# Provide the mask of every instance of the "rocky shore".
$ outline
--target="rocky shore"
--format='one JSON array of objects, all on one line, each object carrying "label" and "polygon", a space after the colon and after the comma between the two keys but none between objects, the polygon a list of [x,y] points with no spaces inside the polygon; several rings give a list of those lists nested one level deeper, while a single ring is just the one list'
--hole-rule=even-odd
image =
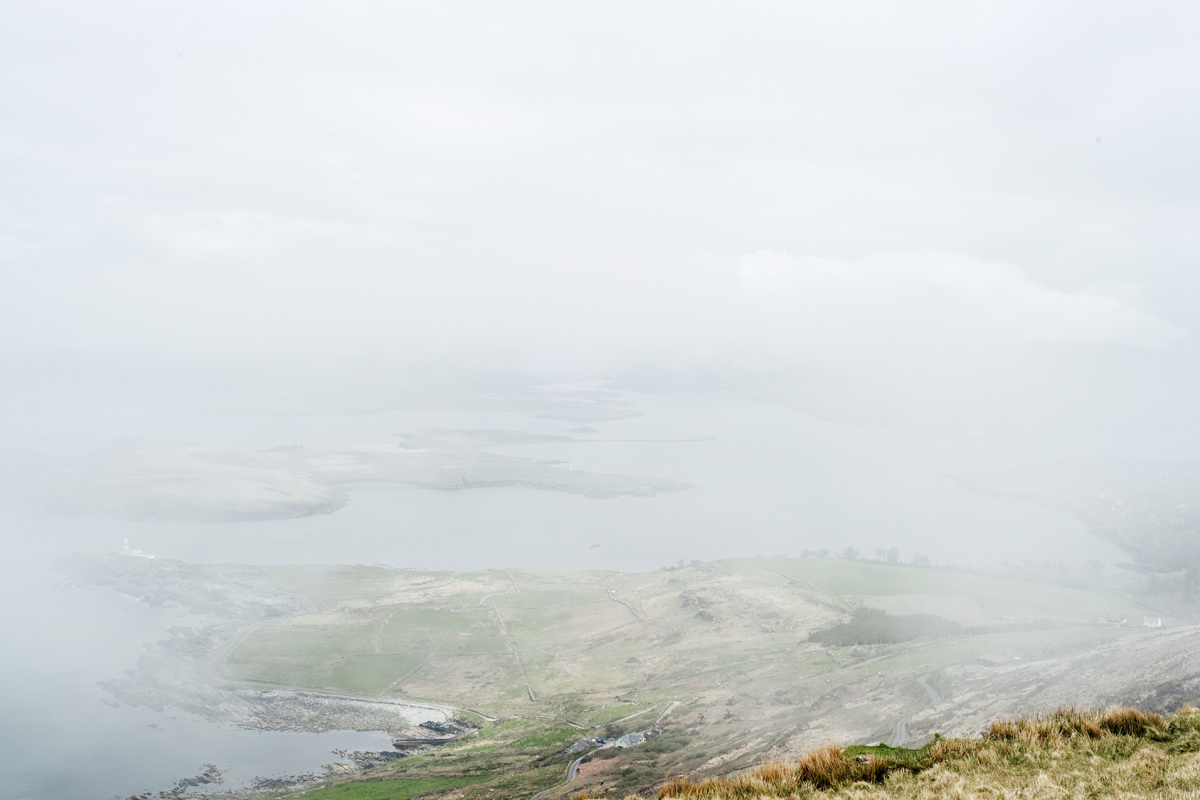
[{"label": "rocky shore", "polygon": [[130,796],[126,800],[152,800],[156,798],[163,800],[183,800],[195,796],[190,790],[196,788],[213,784],[219,784],[223,782],[226,771],[213,764],[206,764],[203,771],[195,776],[181,779],[170,789],[156,793],[149,792]]},{"label": "rocky shore", "polygon": [[394,741],[392,750],[380,751],[346,750],[338,749],[330,752],[346,761],[326,764],[321,772],[287,775],[255,776],[245,788],[214,790],[210,787],[223,783],[226,770],[212,764],[204,765],[204,770],[195,776],[179,779],[171,789],[132,795],[125,800],[248,800],[282,792],[295,791],[320,784],[431,749],[471,733],[474,727],[456,720],[444,722],[428,722],[402,730]]}]

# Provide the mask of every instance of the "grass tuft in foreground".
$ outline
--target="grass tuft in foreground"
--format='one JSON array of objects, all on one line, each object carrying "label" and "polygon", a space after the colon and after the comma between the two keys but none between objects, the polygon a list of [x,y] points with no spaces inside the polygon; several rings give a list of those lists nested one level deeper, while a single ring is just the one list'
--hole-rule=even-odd
[{"label": "grass tuft in foreground", "polygon": [[677,777],[657,793],[658,800],[759,800],[763,798],[834,797],[879,800],[928,800],[945,797],[1027,798],[1032,797],[1096,797],[1200,799],[1200,709],[1189,707],[1167,717],[1130,708],[1083,711],[1064,707],[1048,715],[997,720],[980,739],[944,739],[937,737],[919,750],[865,745],[842,749],[830,745],[814,750],[793,763],[768,763],[740,776],[697,781]]},{"label": "grass tuft in foreground", "polygon": [[1071,708],[1061,708],[1049,716],[1026,717],[999,720],[992,723],[987,734],[987,739],[1032,742],[1045,741],[1057,743],[1080,736],[1090,739],[1099,739],[1110,734],[1156,739],[1165,736],[1170,724],[1160,715],[1131,708],[1119,708],[1106,711],[1081,711]]},{"label": "grass tuft in foreground", "polygon": [[658,798],[707,798],[777,796],[791,795],[807,786],[817,789],[829,789],[845,784],[863,781],[878,782],[888,774],[889,766],[886,762],[873,756],[847,757],[833,744],[808,752],[794,765],[775,762],[762,765],[743,777],[735,779],[716,778],[694,783],[685,778],[677,779],[666,785],[658,794]]}]

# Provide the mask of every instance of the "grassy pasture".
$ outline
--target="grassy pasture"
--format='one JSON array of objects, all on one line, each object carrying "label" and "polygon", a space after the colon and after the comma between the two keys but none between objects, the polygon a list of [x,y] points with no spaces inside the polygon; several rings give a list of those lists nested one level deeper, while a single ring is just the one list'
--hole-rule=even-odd
[{"label": "grassy pasture", "polygon": [[515,593],[497,594],[487,598],[486,602],[504,608],[510,607],[531,608],[546,608],[575,603],[608,602],[610,597],[603,588],[597,585],[554,583],[541,583],[525,582],[520,584],[520,591]]},{"label": "grassy pasture", "polygon": [[940,570],[872,563],[839,559],[757,558],[744,560],[746,564],[767,567],[791,578],[804,581],[823,591],[847,596],[922,595],[962,596],[972,598],[985,607],[1009,616],[1016,614],[1026,617],[1090,616],[1121,613],[1138,617],[1145,609],[1127,599],[1046,584],[1036,584]]},{"label": "grassy pasture", "polygon": [[416,574],[427,580],[433,573],[405,573],[374,566],[269,566],[262,568],[269,583],[308,598],[319,608],[330,608],[347,601],[361,602],[385,599],[394,589],[397,581]]},{"label": "grassy pasture", "polygon": [[362,624],[358,619],[346,619],[343,624],[304,624],[302,618],[299,622],[275,624],[256,631],[244,639],[233,652],[234,658],[251,659],[255,658],[308,657],[327,655],[369,654],[375,652],[375,642],[382,619],[370,624]]},{"label": "grassy pasture", "polygon": [[488,655],[433,655],[391,691],[413,698],[449,701],[475,708],[490,708],[502,713],[528,710],[528,705],[523,701],[524,685],[511,653]]},{"label": "grassy pasture", "polygon": [[[622,718],[654,706],[635,704],[623,704],[596,710],[586,721],[589,725],[603,726]],[[634,718],[639,725],[644,721],[653,721],[654,716],[651,712]]]},{"label": "grassy pasture", "polygon": [[329,686],[360,694],[371,695],[380,695],[424,663],[426,657],[415,653],[354,656],[342,661],[330,672],[326,679]]},{"label": "grassy pasture", "polygon": [[380,628],[380,649],[385,652],[406,652],[452,654],[463,655],[485,653],[501,653],[505,651],[505,642],[489,607],[468,607],[461,610],[438,607],[396,606]]},{"label": "grassy pasture", "polygon": [[573,644],[628,625],[639,626],[638,622],[626,607],[608,600],[599,602],[576,604],[546,608],[506,608],[502,611],[510,636],[522,650]]},{"label": "grassy pasture", "polygon": [[305,797],[320,800],[403,800],[441,790],[469,786],[490,780],[491,776],[463,776],[352,782],[306,793]]},{"label": "grassy pasture", "polygon": [[227,678],[262,682],[303,688],[338,687],[330,686],[328,678],[340,662],[340,658],[336,656],[305,657],[301,656],[252,657],[236,663],[226,662],[221,671]]}]

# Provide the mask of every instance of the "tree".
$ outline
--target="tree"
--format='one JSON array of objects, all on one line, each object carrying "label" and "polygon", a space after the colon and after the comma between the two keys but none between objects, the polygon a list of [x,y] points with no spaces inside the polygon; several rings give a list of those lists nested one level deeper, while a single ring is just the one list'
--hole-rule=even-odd
[{"label": "tree", "polygon": [[859,560],[861,554],[857,549],[849,545],[848,547],[844,548],[841,554],[841,557],[846,560]]},{"label": "tree", "polygon": [[913,554],[911,563],[915,566],[922,567],[928,567],[932,565],[930,558],[918,551]]}]

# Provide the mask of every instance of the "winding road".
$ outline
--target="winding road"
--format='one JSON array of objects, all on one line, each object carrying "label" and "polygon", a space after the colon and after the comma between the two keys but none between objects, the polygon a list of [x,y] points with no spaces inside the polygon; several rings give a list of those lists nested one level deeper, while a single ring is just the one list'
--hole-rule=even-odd
[{"label": "winding road", "polygon": [[573,761],[568,769],[567,777],[567,781],[571,782],[575,780],[577,776],[579,767],[586,756],[586,754]]},{"label": "winding road", "polygon": [[[611,740],[602,745],[599,745],[583,753],[570,764],[567,771],[566,782],[573,782],[578,776],[579,767],[587,757],[597,750],[610,748],[616,745],[615,740]],[[654,723],[655,727],[665,717],[680,705],[680,701],[673,701],[659,716]],[[540,800],[550,791],[557,787],[553,786],[532,796],[529,800]],[[645,713],[651,709],[646,710],[632,714],[615,721],[618,722]]]},{"label": "winding road", "polygon": [[943,701],[943,699],[937,691],[929,685],[928,680],[931,676],[931,674],[926,674],[921,676],[917,679],[919,684],[925,689],[934,705],[935,706],[940,705]]},{"label": "winding road", "polygon": [[[911,718],[911,715],[902,719],[897,722],[894,735],[889,746],[894,747],[901,747],[911,738],[908,731],[908,724]],[[936,689],[929,685],[928,680],[932,674],[926,674],[918,677],[917,681],[927,693],[935,707],[943,702],[943,699]]]}]

